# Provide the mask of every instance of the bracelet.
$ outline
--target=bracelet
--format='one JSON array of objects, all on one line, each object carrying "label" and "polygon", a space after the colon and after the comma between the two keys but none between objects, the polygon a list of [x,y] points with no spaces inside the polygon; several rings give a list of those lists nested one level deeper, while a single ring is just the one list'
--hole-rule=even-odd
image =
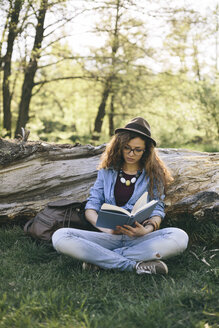
[{"label": "bracelet", "polygon": [[152,230],[155,231],[159,229],[159,226],[156,221],[147,220],[143,222],[143,226],[146,227],[148,225],[152,225],[154,229]]},{"label": "bracelet", "polygon": [[153,231],[151,232],[155,231],[155,225],[153,223],[149,222],[143,226],[144,228],[150,225],[153,226]]}]

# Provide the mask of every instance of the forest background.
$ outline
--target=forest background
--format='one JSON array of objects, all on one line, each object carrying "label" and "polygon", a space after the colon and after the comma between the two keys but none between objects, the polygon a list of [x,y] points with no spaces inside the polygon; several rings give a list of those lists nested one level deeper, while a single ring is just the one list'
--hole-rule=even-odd
[{"label": "forest background", "polygon": [[0,136],[4,138],[12,138],[20,136],[22,127],[30,130],[32,140],[40,140],[62,143],[90,143],[95,145],[106,142],[113,133],[114,129],[123,125],[135,116],[143,116],[150,122],[154,138],[158,140],[158,147],[182,147],[205,151],[219,151],[218,141],[219,137],[219,5],[217,0],[206,1],[202,0],[184,1],[164,0],[60,0],[0,0],[0,85]]}]

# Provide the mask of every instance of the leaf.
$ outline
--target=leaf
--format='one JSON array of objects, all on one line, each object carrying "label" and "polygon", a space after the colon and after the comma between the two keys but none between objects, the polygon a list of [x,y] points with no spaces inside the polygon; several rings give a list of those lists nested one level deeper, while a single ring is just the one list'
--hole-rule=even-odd
[{"label": "leaf", "polygon": [[193,255],[194,255],[197,260],[199,260],[198,256],[192,251],[189,252]]},{"label": "leaf", "polygon": [[206,265],[211,266],[205,259],[204,257],[201,261],[206,264]]}]

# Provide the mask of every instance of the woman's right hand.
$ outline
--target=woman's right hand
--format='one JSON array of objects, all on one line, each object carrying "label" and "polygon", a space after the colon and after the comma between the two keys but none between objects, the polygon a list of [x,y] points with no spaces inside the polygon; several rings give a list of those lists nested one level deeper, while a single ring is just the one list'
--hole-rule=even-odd
[{"label": "woman's right hand", "polygon": [[85,212],[85,216],[88,221],[95,227],[99,230],[106,233],[113,234],[120,234],[122,233],[117,230],[115,230],[104,228],[96,227],[96,223],[98,215],[96,211],[92,209],[87,209]]}]

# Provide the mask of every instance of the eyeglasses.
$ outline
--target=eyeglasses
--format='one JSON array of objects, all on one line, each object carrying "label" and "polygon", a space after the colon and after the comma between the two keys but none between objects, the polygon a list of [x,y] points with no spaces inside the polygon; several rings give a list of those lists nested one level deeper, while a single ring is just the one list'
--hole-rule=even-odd
[{"label": "eyeglasses", "polygon": [[134,155],[138,155],[138,156],[142,154],[144,151],[145,153],[145,149],[141,149],[137,148],[132,149],[130,146],[126,145],[125,147],[124,145],[123,151],[128,154],[130,154],[133,150]]}]

